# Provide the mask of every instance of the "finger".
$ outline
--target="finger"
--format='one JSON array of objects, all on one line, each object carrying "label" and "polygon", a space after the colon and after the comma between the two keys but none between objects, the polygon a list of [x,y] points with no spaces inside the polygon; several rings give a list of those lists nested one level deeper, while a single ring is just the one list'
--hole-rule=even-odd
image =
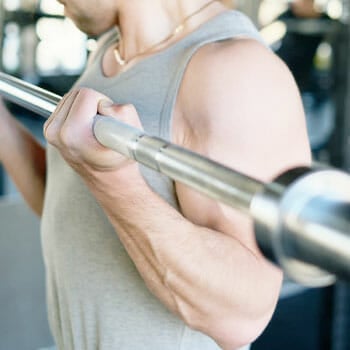
[{"label": "finger", "polygon": [[[100,100],[110,100],[106,96],[98,92],[91,89],[84,88],[79,90],[79,92],[72,104],[65,122],[63,133],[68,133],[72,132],[79,133],[83,138],[87,137],[91,137],[94,139],[92,131],[92,127],[94,118],[98,112],[98,104]],[[79,126],[79,130],[77,130],[77,126]]]},{"label": "finger", "polygon": [[64,95],[57,105],[56,109],[54,111],[51,115],[46,121],[43,126],[44,134],[45,136],[46,130],[49,126],[54,118],[55,118],[55,114],[59,112],[66,100],[69,94],[70,93],[68,93]]},{"label": "finger", "polygon": [[79,90],[73,90],[66,95],[60,102],[58,106],[46,123],[45,122],[44,129],[44,134],[46,138],[52,143],[56,143],[58,140],[58,136],[61,129],[68,115],[76,97],[79,93]]}]

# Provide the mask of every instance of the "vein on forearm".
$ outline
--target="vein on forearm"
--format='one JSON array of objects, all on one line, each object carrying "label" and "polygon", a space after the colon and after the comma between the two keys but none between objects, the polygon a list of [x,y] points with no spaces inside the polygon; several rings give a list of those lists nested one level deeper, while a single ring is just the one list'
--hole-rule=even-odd
[{"label": "vein on forearm", "polygon": [[[169,205],[149,188],[135,183],[132,189],[115,191],[107,190],[104,185],[102,191],[94,190],[97,197],[133,261],[149,289],[174,312],[184,319],[188,319],[195,315],[199,318],[212,314],[220,315],[232,312],[233,305],[236,312],[246,318],[254,315],[257,308],[253,305],[249,306],[252,300],[257,299],[252,294],[262,282],[252,271],[256,271],[260,262],[250,249],[244,249],[241,243],[234,238],[211,229],[194,225]],[[256,281],[252,280],[251,275],[256,276]]]}]

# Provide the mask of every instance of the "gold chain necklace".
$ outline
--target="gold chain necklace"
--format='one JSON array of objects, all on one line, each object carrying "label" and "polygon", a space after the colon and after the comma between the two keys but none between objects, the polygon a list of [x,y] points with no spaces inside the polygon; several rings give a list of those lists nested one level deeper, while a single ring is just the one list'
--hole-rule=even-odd
[{"label": "gold chain necklace", "polygon": [[197,10],[184,18],[167,37],[153,45],[147,49],[133,56],[127,60],[122,58],[119,51],[118,46],[113,49],[115,50],[113,50],[115,58],[117,62],[120,66],[124,66],[128,64],[129,62],[137,57],[145,54],[150,52],[154,49],[172,38],[184,30],[185,26],[185,24],[188,20],[196,15],[205,9],[218,0],[212,0],[208,2],[208,3],[201,7]]}]

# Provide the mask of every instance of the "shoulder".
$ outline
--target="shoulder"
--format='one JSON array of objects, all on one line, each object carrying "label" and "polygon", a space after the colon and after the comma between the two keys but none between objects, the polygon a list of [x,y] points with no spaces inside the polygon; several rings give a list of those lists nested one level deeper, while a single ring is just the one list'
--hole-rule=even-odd
[{"label": "shoulder", "polygon": [[[248,173],[254,173],[257,164],[254,160],[255,157],[263,157],[270,152],[277,155],[276,148],[280,147],[279,163],[275,162],[275,167],[261,176],[265,179],[284,168],[309,161],[307,136],[303,110],[299,92],[291,73],[284,63],[267,47],[255,40],[247,38],[241,38],[214,43],[201,48],[193,57],[187,68],[180,90],[178,100],[178,116],[179,128],[174,127],[174,132],[179,133],[175,137],[182,145],[208,155],[214,157],[228,165],[241,164],[242,170]],[[289,161],[283,161],[284,154],[290,147],[290,140],[293,136],[298,141],[294,154]],[[228,147],[231,151],[230,155],[224,153]]]},{"label": "shoulder", "polygon": [[[259,42],[255,40],[247,38],[241,38],[222,41],[206,45],[202,48],[194,55],[187,68],[182,84],[182,89],[186,94],[190,91],[198,92],[198,89],[193,90],[193,85],[201,86],[200,91],[216,98],[218,93],[225,95],[234,93],[250,95],[256,99],[255,91],[265,87],[283,89],[283,88],[296,90],[295,82],[290,72],[284,63],[268,48]],[[204,96],[195,93],[193,97],[199,99]]]}]

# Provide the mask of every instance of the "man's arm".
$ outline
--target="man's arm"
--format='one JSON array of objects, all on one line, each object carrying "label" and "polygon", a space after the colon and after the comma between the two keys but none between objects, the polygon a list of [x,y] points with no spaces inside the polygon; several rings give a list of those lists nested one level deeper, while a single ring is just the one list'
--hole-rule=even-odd
[{"label": "man's arm", "polygon": [[[91,133],[93,118],[97,111],[97,103],[105,97],[91,90],[83,89],[68,94],[45,125],[45,134],[49,142],[58,148],[65,159],[82,177],[104,210],[120,239],[151,292],[158,297],[160,301],[181,318],[191,327],[207,334],[217,341],[224,349],[235,349],[252,341],[260,334],[268,322],[274,309],[278,296],[281,279],[281,273],[238,240],[221,231],[193,223],[169,205],[145,183],[136,163],[129,161],[112,151],[98,144]],[[113,116],[136,127],[140,126],[137,114],[132,106],[113,105],[109,107],[103,107],[101,103],[98,109],[99,114]],[[239,231],[247,228],[238,227]]]},{"label": "man's arm", "polygon": [[[134,107],[99,102],[107,97],[88,89],[81,89],[68,94],[45,125],[45,134],[49,142],[58,148],[65,159],[82,177],[101,205],[149,289],[172,311],[184,320],[188,325],[209,335],[225,349],[234,349],[251,342],[263,331],[270,319],[278,298],[282,273],[261,255],[256,245],[250,221],[231,209],[206,199],[177,183],[177,190],[183,213],[179,213],[151,190],[142,177],[136,163],[129,161],[98,144],[91,132],[93,118],[96,113],[113,116],[136,127],[141,127]],[[194,58],[186,74],[175,116],[175,141],[263,180],[269,179],[286,167],[310,163],[310,157],[299,96],[288,71],[268,50],[252,42],[242,40],[240,46],[221,48],[215,55],[223,67],[219,69],[217,61],[205,60],[211,56],[206,52]]]},{"label": "man's arm", "polygon": [[17,188],[28,204],[36,214],[41,215],[43,204],[46,170],[45,149],[35,139],[8,111],[0,100],[0,161],[5,168],[7,172],[14,182]]},{"label": "man's arm", "polygon": [[[311,157],[303,108],[298,90],[294,80],[286,65],[269,50],[255,41],[244,39],[211,44],[201,49],[192,59],[186,72],[180,91],[174,119],[174,141],[184,147],[220,162],[225,165],[264,182],[269,181],[284,171],[297,166],[310,165]],[[250,220],[233,209],[209,199],[184,185],[177,183],[176,188],[183,215],[197,225],[205,226],[226,234],[236,240],[243,250],[251,251],[257,260],[256,270],[253,268],[242,283],[249,290],[256,290],[256,282],[260,279],[260,286],[250,300],[248,292],[241,302],[256,311],[265,306],[265,315],[269,314],[268,307],[273,305],[279,277],[275,269],[267,264],[258,249]],[[272,283],[264,283],[264,279]],[[241,264],[245,263],[243,258]]]}]

